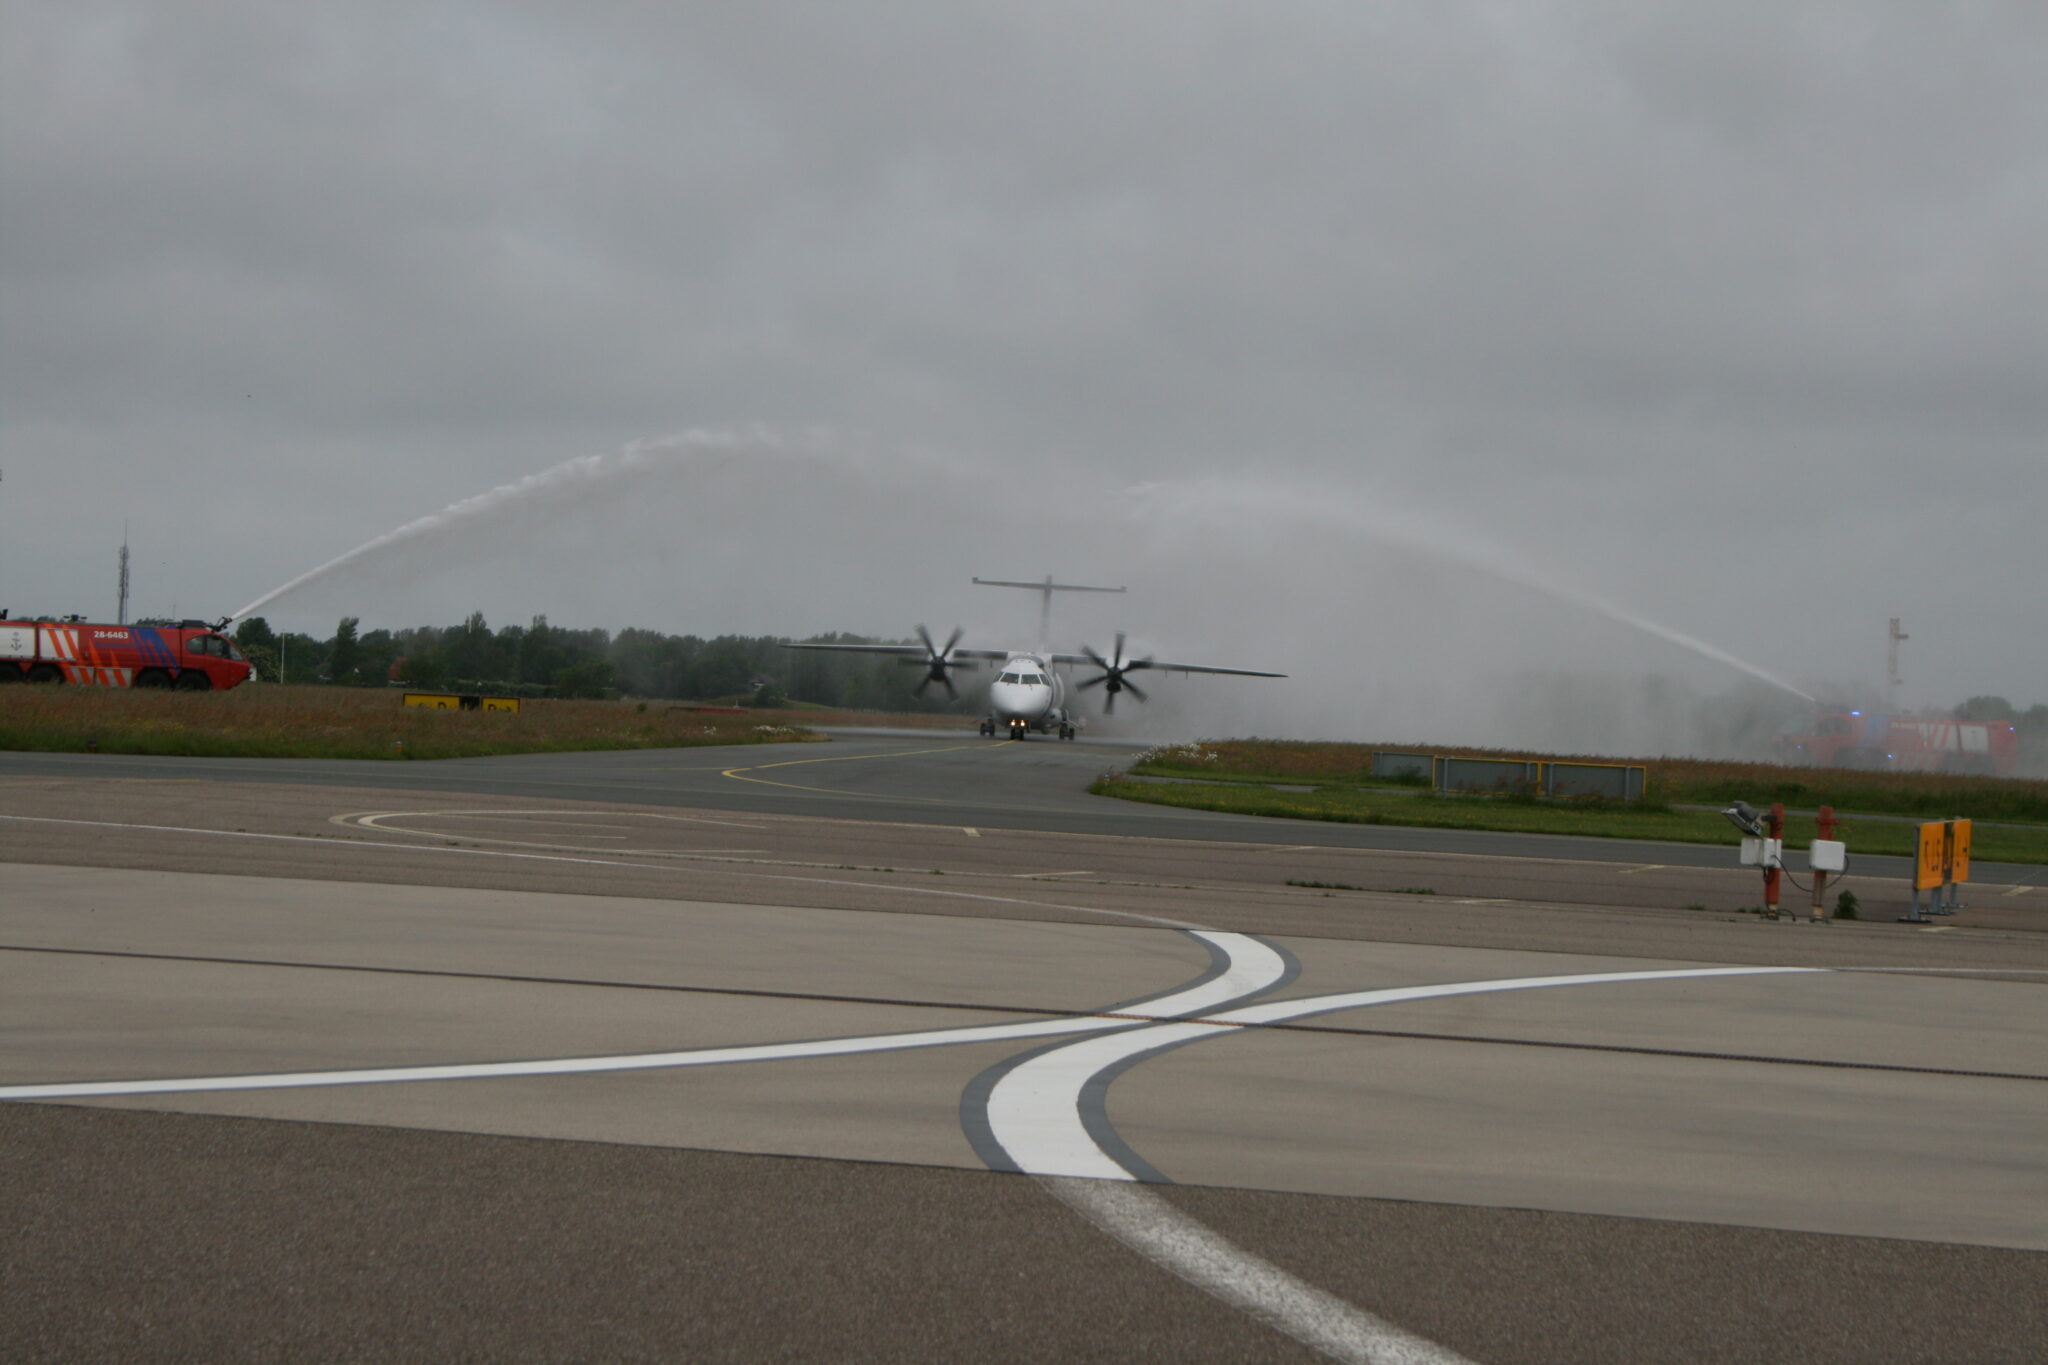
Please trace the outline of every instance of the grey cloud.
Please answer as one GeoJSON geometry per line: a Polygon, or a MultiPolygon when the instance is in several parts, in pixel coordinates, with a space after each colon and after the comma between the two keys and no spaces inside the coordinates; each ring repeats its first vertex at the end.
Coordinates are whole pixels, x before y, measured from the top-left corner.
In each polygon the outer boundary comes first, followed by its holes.
{"type": "MultiPolygon", "coordinates": [[[[2048,17],[2034,4],[1144,5],[995,5],[24,4],[12,8],[0,77],[1,418],[11,501],[38,460],[89,465],[43,488],[124,487],[162,543],[202,505],[234,511],[236,547],[182,546],[183,597],[238,600],[405,519],[566,458],[705,422],[816,422],[1037,471],[1046,493],[1258,467],[1438,517],[1805,677],[1869,669],[1866,643],[1896,611],[1939,615],[1960,642],[1921,674],[1948,691],[2048,691],[2039,527],[2048,523],[2048,260],[2048,17]],[[1824,584],[1827,606],[1774,613],[1714,580],[1729,568],[1786,602],[1824,584]]],[[[46,516],[5,573],[45,595],[105,575],[46,516]]],[[[416,599],[396,591],[365,613],[407,618],[416,599]]]]}

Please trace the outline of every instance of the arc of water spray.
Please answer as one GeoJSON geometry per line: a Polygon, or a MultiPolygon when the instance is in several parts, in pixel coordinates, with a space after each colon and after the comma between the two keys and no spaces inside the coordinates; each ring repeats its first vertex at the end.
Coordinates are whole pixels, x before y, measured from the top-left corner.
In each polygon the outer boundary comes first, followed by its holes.
{"type": "Polygon", "coordinates": [[[485,518],[510,503],[546,493],[563,491],[646,466],[716,453],[729,453],[743,449],[792,450],[793,444],[768,432],[700,429],[663,439],[634,442],[616,454],[583,456],[449,505],[440,510],[397,527],[266,592],[225,619],[223,625],[245,618],[271,603],[319,581],[352,564],[406,542],[416,540],[458,524],[485,518]]]}
{"type": "Polygon", "coordinates": [[[1127,498],[1185,515],[1208,506],[1228,508],[1231,522],[1241,520],[1244,507],[1263,504],[1285,514],[1333,525],[1343,532],[1356,533],[1362,528],[1375,539],[1394,546],[1431,554],[1626,626],[1733,669],[1811,703],[1816,700],[1811,694],[1738,656],[1695,637],[1649,619],[1587,591],[1569,587],[1521,563],[1497,545],[1484,554],[1464,547],[1469,534],[1438,526],[1428,535],[1414,529],[1424,518],[1407,511],[1398,520],[1379,508],[1354,501],[1335,507],[1327,492],[1311,497],[1263,481],[1255,486],[1234,478],[1216,478],[1178,488],[1153,482],[1124,490],[1127,498]]]}
{"type": "MultiPolygon", "coordinates": [[[[1312,498],[1275,487],[1269,479],[1254,486],[1236,479],[1206,479],[1187,484],[1146,484],[1125,490],[1126,502],[1141,514],[1199,515],[1209,507],[1229,508],[1231,522],[1241,521],[1244,508],[1264,504],[1279,513],[1335,525],[1352,534],[1363,528],[1382,542],[1432,553],[1508,583],[1519,585],[1675,645],[1812,703],[1812,695],[1730,652],[1649,619],[1591,593],[1571,588],[1516,562],[1497,546],[1482,554],[1465,547],[1466,534],[1418,534],[1412,513],[1396,519],[1365,503],[1334,509],[1326,492],[1312,498]]],[[[369,557],[457,525],[489,517],[508,504],[538,496],[561,493],[635,470],[717,455],[742,453],[797,456],[829,450],[842,457],[852,455],[822,432],[808,431],[787,435],[765,428],[695,429],[676,436],[632,443],[616,454],[583,456],[459,502],[400,526],[278,586],[226,617],[222,625],[247,617],[271,603],[369,557]]]]}

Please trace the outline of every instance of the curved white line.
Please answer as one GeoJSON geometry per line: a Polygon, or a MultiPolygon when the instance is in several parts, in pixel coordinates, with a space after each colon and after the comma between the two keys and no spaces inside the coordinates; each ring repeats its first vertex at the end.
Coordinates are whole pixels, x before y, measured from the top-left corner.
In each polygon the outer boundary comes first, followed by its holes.
{"type": "Polygon", "coordinates": [[[1099,1180],[1046,1177],[1038,1184],[1112,1237],[1210,1295],[1331,1358],[1352,1365],[1473,1365],[1467,1358],[1405,1330],[1308,1283],[1221,1236],[1143,1186],[1115,1184],[1099,1180]]]}
{"type": "MultiPolygon", "coordinates": [[[[33,1100],[233,1091],[597,1073],[797,1059],[1049,1037],[1131,1027],[1130,1013],[1099,1015],[867,1036],[609,1056],[185,1078],[41,1083],[0,1087],[0,1100],[33,1100]]],[[[1203,931],[1193,934],[1219,950],[1232,965],[1214,979],[1141,1002],[1129,1009],[1146,1011],[1140,1018],[1167,1018],[1208,1010],[1278,980],[1285,967],[1275,950],[1244,935],[1203,931]]]]}
{"type": "Polygon", "coordinates": [[[1827,969],[1738,967],[1579,974],[1370,990],[1256,1004],[1195,1019],[1085,1039],[1035,1057],[1004,1076],[990,1092],[987,1117],[991,1134],[1020,1168],[1037,1176],[1040,1185],[1106,1233],[1205,1292],[1345,1365],[1471,1365],[1467,1358],[1363,1310],[1238,1247],[1140,1184],[1094,1142],[1078,1112],[1082,1091],[1101,1070],[1177,1043],[1224,1035],[1234,1026],[1258,1026],[1330,1011],[1456,995],[1614,982],[1814,972],[1827,969]]]}
{"type": "MultiPolygon", "coordinates": [[[[1083,1043],[1065,1046],[1019,1065],[1002,1077],[990,1092],[985,1112],[991,1132],[1027,1173],[1129,1180],[1133,1176],[1100,1149],[1083,1129],[1077,1107],[1080,1090],[1095,1073],[1123,1059],[1149,1050],[1156,1044],[1131,1040],[1154,1037],[1156,1030],[1147,1027],[1089,1041],[1109,1045],[1092,1049],[1083,1043]],[[1022,1160],[1021,1152],[1032,1153],[1033,1161],[1022,1160]]],[[[1257,956],[1248,949],[1225,976],[1212,984],[1226,999],[1271,987],[1285,976],[1286,963],[1277,951],[1250,939],[1257,956]]],[[[1214,1023],[1192,1022],[1162,1027],[1180,1030],[1174,1037],[1217,1031],[1214,1023]]]]}
{"type": "Polygon", "coordinates": [[[1041,1054],[1009,1071],[990,1091],[987,1114],[991,1135],[1021,1170],[1031,1174],[1129,1181],[1139,1178],[1096,1143],[1079,1113],[1082,1090],[1102,1071],[1146,1054],[1202,1038],[1224,1036],[1233,1028],[1268,1025],[1312,1015],[1377,1005],[1460,995],[1621,982],[1824,972],[1829,969],[1790,967],[1725,967],[1580,974],[1449,983],[1360,991],[1255,1004],[1180,1022],[1170,1022],[1082,1040],[1041,1054]]]}

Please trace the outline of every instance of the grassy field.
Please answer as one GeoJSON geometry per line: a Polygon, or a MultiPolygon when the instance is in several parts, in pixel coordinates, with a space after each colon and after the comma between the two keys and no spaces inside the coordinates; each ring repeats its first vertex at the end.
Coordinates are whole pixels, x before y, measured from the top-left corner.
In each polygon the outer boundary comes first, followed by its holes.
{"type": "Polygon", "coordinates": [[[0,688],[0,750],[12,750],[232,757],[387,759],[432,759],[520,753],[794,742],[822,738],[792,723],[791,713],[728,714],[691,711],[667,702],[526,700],[519,714],[405,709],[396,690],[311,686],[246,685],[228,692],[204,693],[87,687],[14,685],[0,688]]]}
{"type": "MultiPolygon", "coordinates": [[[[1124,776],[1105,777],[1091,789],[1100,794],[1158,804],[1250,814],[1364,823],[1729,844],[1737,837],[1717,810],[1738,797],[1760,807],[1779,800],[1796,809],[1831,804],[1842,818],[1837,833],[1857,853],[1910,855],[1914,850],[1914,825],[1891,820],[1857,820],[1859,814],[2015,822],[2017,828],[1981,823],[1974,830],[1974,857],[1986,861],[2048,863],[2048,782],[1925,774],[1845,772],[1681,759],[1645,760],[1647,796],[1640,804],[1541,802],[1526,798],[1445,797],[1423,789],[1394,789],[1368,772],[1372,750],[1397,746],[1251,740],[1177,746],[1148,753],[1124,776]],[[1146,776],[1184,779],[1173,783],[1131,780],[1146,776]],[[1716,810],[1681,810],[1690,804],[1710,805],[1716,810]]],[[[1800,848],[1817,836],[1811,816],[1787,815],[1786,842],[1800,848]]],[[[1532,755],[1445,749],[1438,753],[1490,757],[1537,757],[1532,755]]],[[[1428,746],[1398,746],[1400,752],[1433,752],[1428,746]]]]}
{"type": "MultiPolygon", "coordinates": [[[[1246,814],[1357,823],[1504,831],[1729,845],[1732,850],[1739,836],[1717,812],[1677,810],[1657,803],[1639,807],[1552,803],[1516,798],[1442,797],[1427,791],[1378,791],[1333,787],[1291,792],[1249,782],[1155,782],[1107,776],[1090,786],[1093,793],[1155,804],[1246,814]]],[[[1977,825],[1973,832],[1973,855],[1979,861],[2048,863],[2048,828],[1977,825]]],[[[1849,843],[1852,853],[1912,855],[1916,828],[1912,823],[1842,819],[1834,836],[1849,843]]],[[[1813,818],[1787,815],[1785,839],[1789,848],[1803,848],[1816,837],[1813,818]]]]}
{"type": "Polygon", "coordinates": [[[1738,798],[1760,807],[1775,801],[1806,810],[1828,803],[1841,812],[2048,823],[2048,781],[1913,773],[1866,772],[1676,758],[1616,759],[1433,747],[1252,739],[1213,741],[1152,751],[1130,769],[1133,774],[1261,783],[1279,782],[1354,789],[1388,784],[1369,775],[1373,750],[1494,758],[1540,758],[1567,761],[1636,763],[1647,768],[1645,800],[1653,803],[1725,806],[1738,798]]]}

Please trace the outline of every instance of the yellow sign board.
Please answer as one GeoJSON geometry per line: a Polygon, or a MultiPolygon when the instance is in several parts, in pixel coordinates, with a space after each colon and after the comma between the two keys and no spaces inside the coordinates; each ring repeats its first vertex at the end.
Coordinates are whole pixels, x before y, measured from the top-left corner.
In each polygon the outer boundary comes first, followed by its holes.
{"type": "Polygon", "coordinates": [[[458,710],[479,710],[518,713],[521,708],[521,700],[515,697],[482,697],[474,695],[407,692],[402,696],[403,706],[429,709],[458,710]]]}
{"type": "Polygon", "coordinates": [[[1918,826],[1918,852],[1914,884],[1916,891],[1944,886],[1948,861],[1949,829],[1947,822],[1928,822],[1918,826]]]}
{"type": "Polygon", "coordinates": [[[1972,821],[1965,819],[1959,819],[1952,822],[1953,835],[1952,839],[1950,880],[1959,883],[1969,881],[1972,821]]]}

